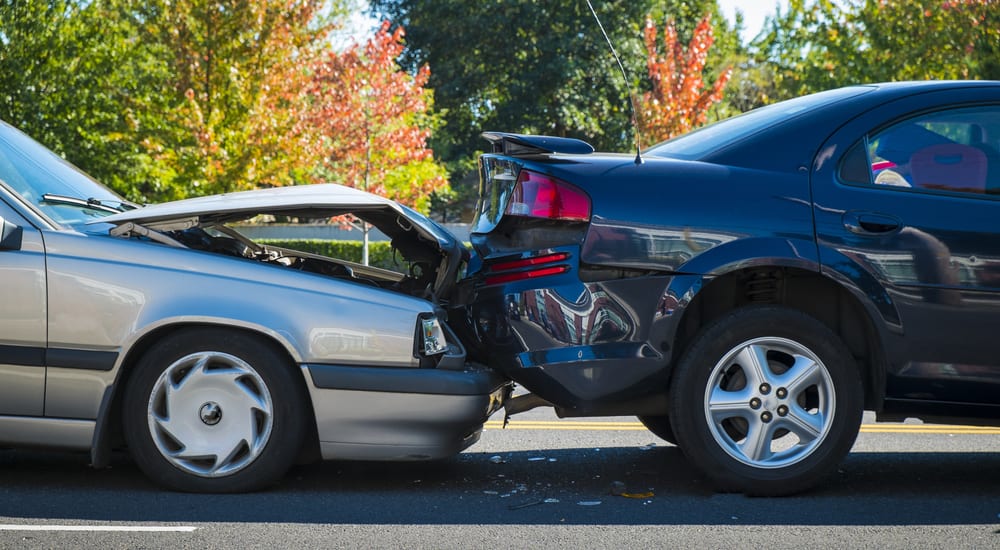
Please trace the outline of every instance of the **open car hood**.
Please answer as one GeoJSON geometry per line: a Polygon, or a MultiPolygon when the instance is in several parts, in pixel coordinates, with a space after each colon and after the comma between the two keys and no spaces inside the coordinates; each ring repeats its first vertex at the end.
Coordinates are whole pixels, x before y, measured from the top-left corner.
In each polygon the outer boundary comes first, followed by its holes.
{"type": "Polygon", "coordinates": [[[143,234],[150,235],[149,231],[170,234],[192,228],[209,228],[238,222],[265,214],[314,219],[328,218],[350,214],[367,222],[389,237],[392,245],[406,260],[424,262],[436,275],[432,286],[437,296],[448,292],[457,278],[458,271],[468,255],[463,245],[454,235],[425,216],[392,200],[359,190],[335,184],[314,184],[221,194],[151,205],[96,219],[91,224],[112,224],[118,226],[119,235],[143,234]],[[132,226],[141,226],[142,232],[131,231],[132,226]]]}
{"type": "Polygon", "coordinates": [[[389,211],[412,224],[422,238],[435,240],[444,251],[459,244],[457,239],[449,232],[425,216],[394,201],[367,192],[336,184],[313,184],[220,194],[151,205],[97,219],[89,223],[108,223],[119,225],[130,222],[154,229],[186,220],[191,220],[202,226],[237,222],[262,214],[272,214],[308,218],[325,218],[348,214],[353,214],[372,223],[390,237],[399,232],[387,231],[377,223],[369,220],[367,213],[389,211]]]}

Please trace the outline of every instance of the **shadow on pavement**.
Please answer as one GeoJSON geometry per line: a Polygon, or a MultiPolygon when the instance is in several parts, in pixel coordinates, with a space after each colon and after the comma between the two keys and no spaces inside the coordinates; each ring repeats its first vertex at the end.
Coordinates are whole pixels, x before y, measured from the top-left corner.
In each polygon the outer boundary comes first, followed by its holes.
{"type": "Polygon", "coordinates": [[[996,523],[1000,490],[1000,453],[852,453],[835,476],[815,490],[793,497],[766,499],[714,493],[709,484],[689,465],[678,448],[666,444],[653,447],[582,448],[496,454],[467,452],[447,460],[428,463],[383,463],[327,462],[295,467],[279,485],[268,491],[242,495],[196,495],[167,492],[150,483],[126,456],[116,456],[109,470],[90,470],[85,456],[21,451],[0,451],[0,515],[9,518],[128,522],[263,522],[267,523],[480,525],[501,524],[690,525],[952,525],[996,523]],[[619,481],[634,498],[610,495],[611,483],[619,481]]]}

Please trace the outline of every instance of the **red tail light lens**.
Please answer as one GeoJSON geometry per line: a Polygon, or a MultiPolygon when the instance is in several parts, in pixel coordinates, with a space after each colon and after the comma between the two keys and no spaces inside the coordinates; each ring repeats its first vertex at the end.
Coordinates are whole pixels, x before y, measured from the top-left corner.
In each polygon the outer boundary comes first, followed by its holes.
{"type": "Polygon", "coordinates": [[[488,274],[485,280],[486,285],[500,284],[569,272],[570,265],[551,265],[557,263],[569,260],[569,253],[556,253],[544,256],[528,258],[496,263],[487,267],[488,274]]]}
{"type": "Polygon", "coordinates": [[[515,270],[545,264],[549,264],[567,260],[569,257],[569,253],[558,253],[545,255],[495,263],[489,266],[488,270],[492,272],[498,272],[515,270]]]}
{"type": "Polygon", "coordinates": [[[556,266],[552,267],[542,268],[529,271],[502,274],[487,276],[485,282],[486,285],[491,285],[500,284],[530,279],[552,275],[557,275],[569,271],[569,266],[556,266]]]}
{"type": "Polygon", "coordinates": [[[591,210],[590,199],[584,192],[569,184],[553,177],[526,170],[521,170],[505,214],[557,220],[580,221],[589,221],[591,210]]]}

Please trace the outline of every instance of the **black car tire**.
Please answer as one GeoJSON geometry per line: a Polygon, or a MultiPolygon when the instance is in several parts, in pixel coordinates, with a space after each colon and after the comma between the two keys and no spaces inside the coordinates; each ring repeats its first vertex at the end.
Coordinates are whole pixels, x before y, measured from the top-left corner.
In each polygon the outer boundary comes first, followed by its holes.
{"type": "Polygon", "coordinates": [[[655,416],[638,416],[638,420],[651,432],[658,437],[673,445],[677,444],[669,416],[667,415],[657,415],[655,416]]]}
{"type": "Polygon", "coordinates": [[[760,496],[789,495],[810,488],[834,471],[856,440],[863,412],[863,389],[855,361],[839,337],[820,321],[795,310],[773,306],[751,306],[730,312],[705,327],[696,337],[677,366],[670,392],[670,414],[678,443],[685,455],[712,480],[718,489],[760,496]]]}
{"type": "Polygon", "coordinates": [[[256,490],[276,482],[286,473],[301,449],[305,435],[307,395],[299,374],[289,359],[277,349],[248,334],[224,328],[197,328],[172,333],[152,346],[139,360],[126,385],[122,411],[124,433],[132,458],[149,478],[170,489],[188,492],[232,493],[256,490]]]}

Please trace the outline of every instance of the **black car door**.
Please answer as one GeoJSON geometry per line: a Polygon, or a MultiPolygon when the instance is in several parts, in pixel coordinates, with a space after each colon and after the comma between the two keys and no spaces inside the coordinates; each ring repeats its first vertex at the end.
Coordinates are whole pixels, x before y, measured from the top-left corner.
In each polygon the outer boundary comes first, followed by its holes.
{"type": "Polygon", "coordinates": [[[1000,251],[1000,92],[983,88],[925,93],[886,103],[848,122],[827,140],[814,165],[811,177],[818,244],[825,274],[850,283],[867,300],[876,320],[887,357],[886,396],[897,399],[974,404],[1000,403],[1000,251]]]}

